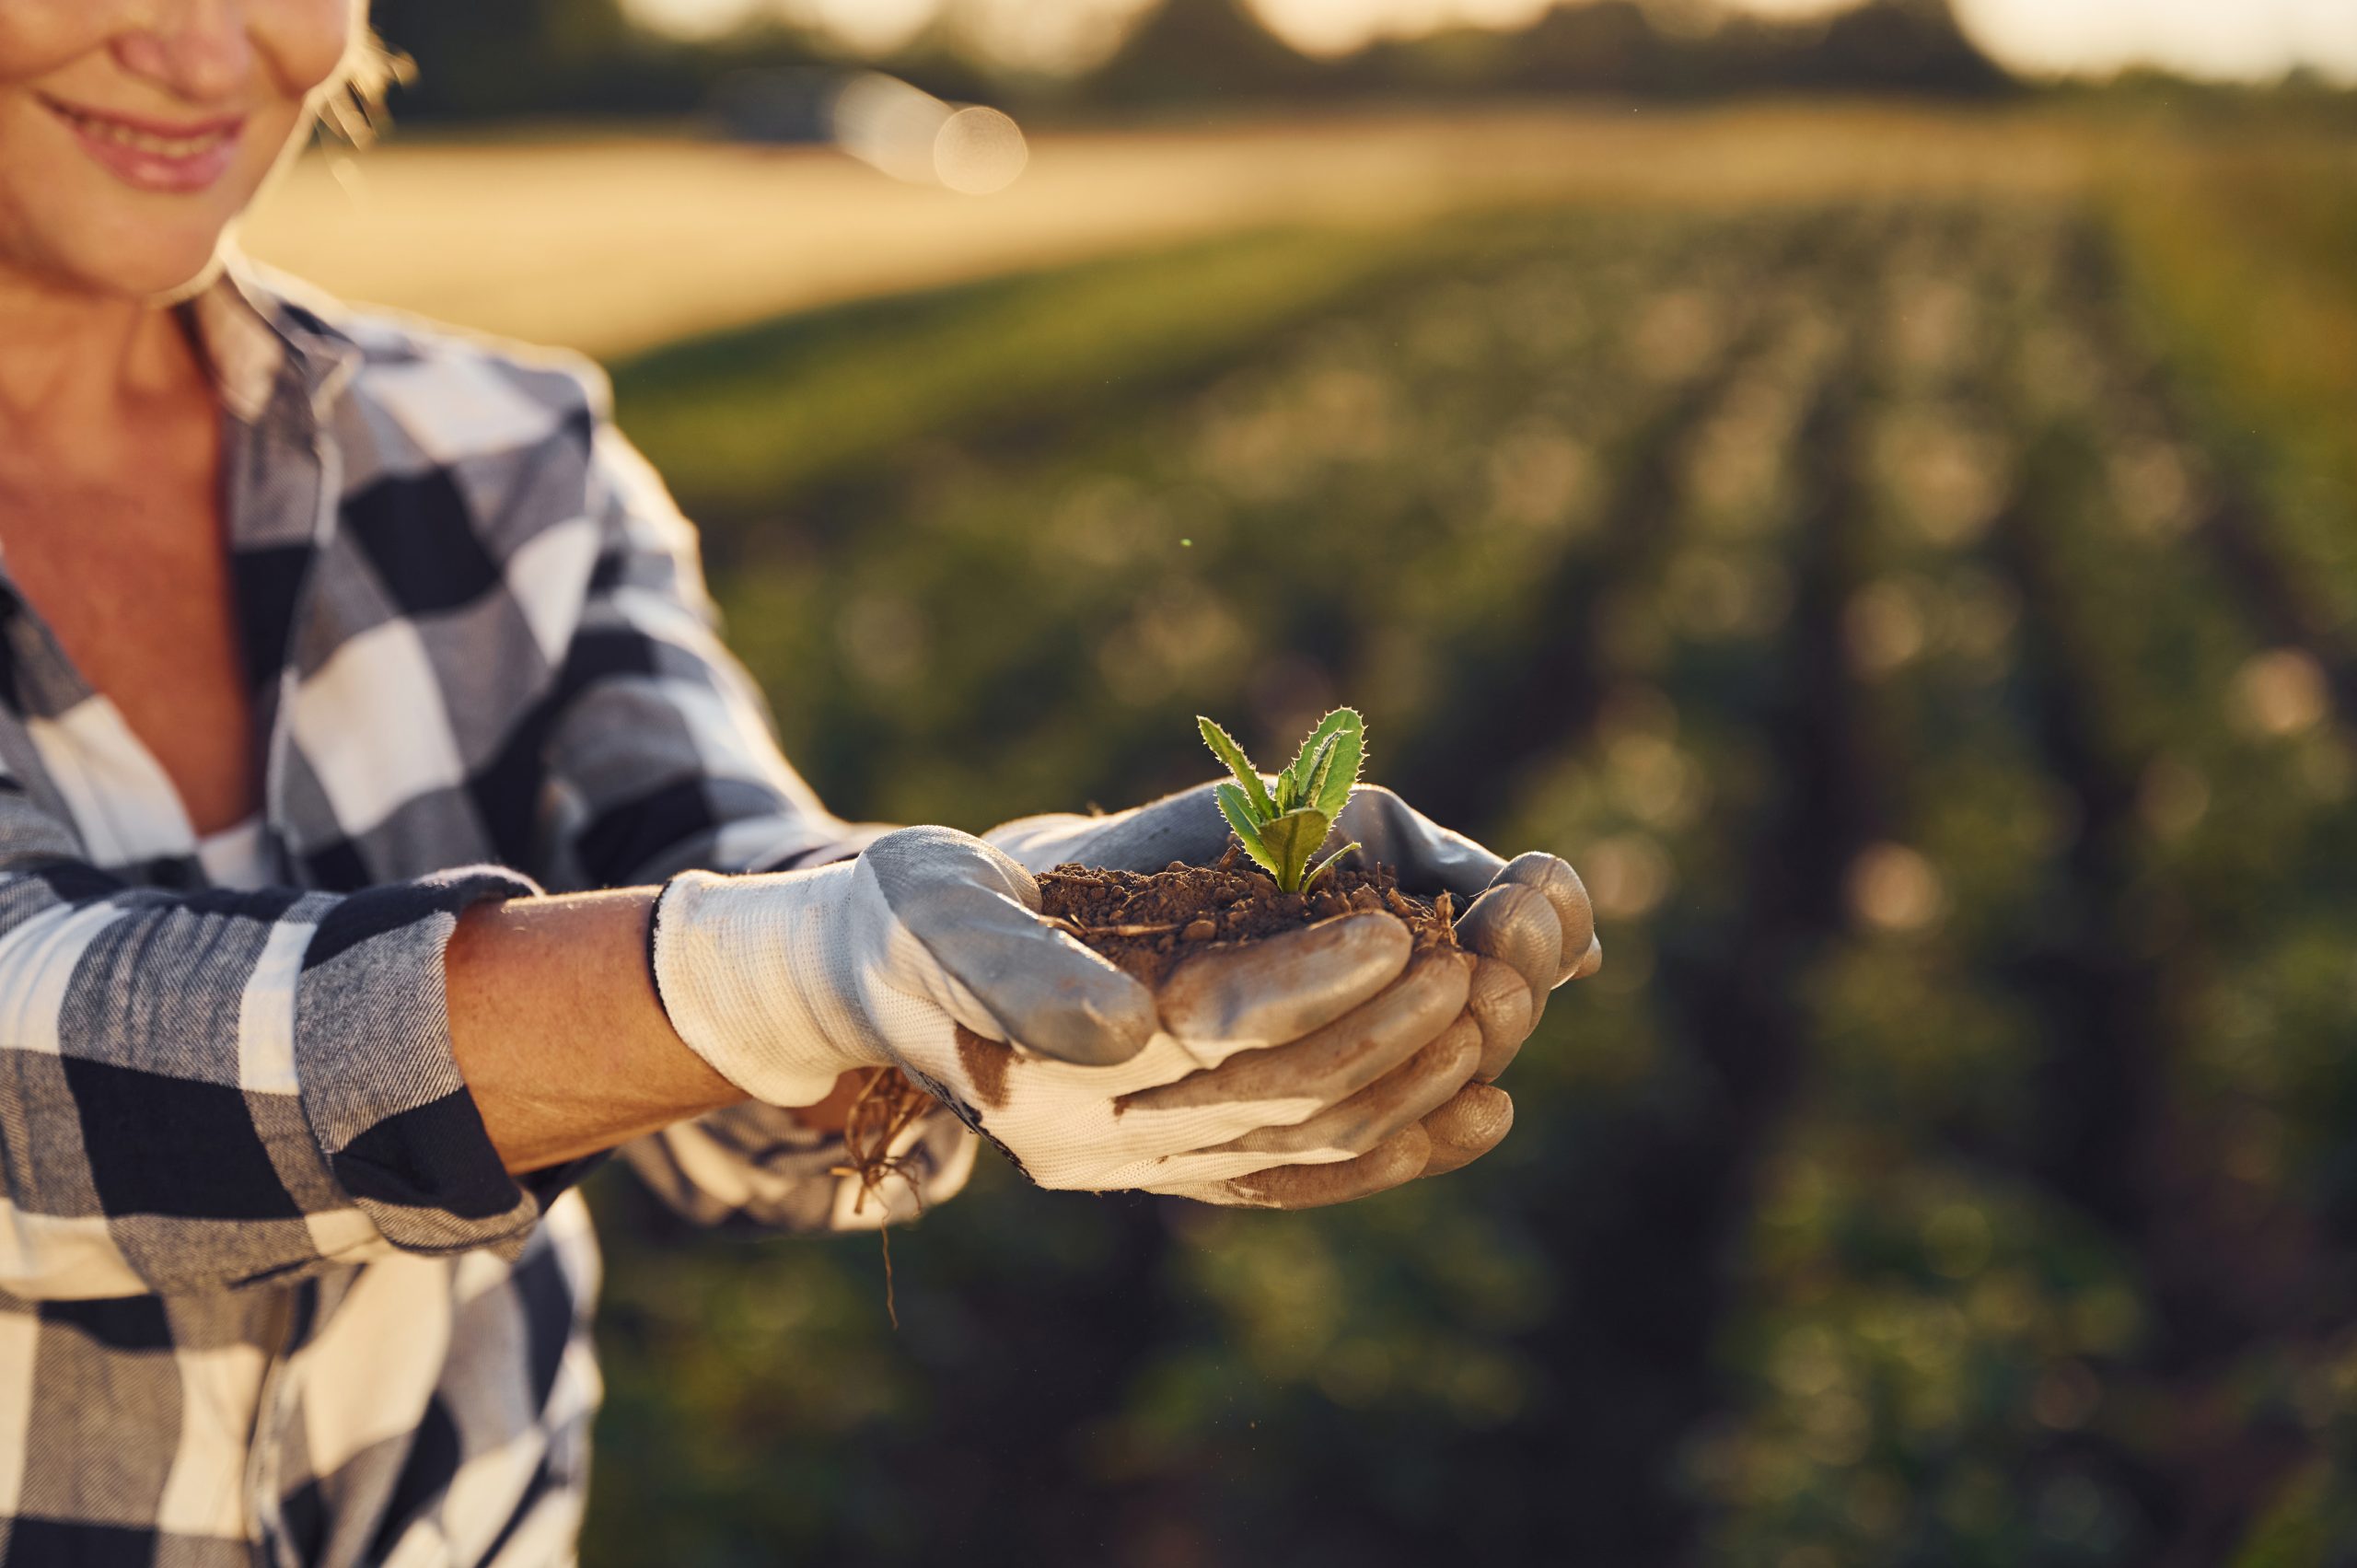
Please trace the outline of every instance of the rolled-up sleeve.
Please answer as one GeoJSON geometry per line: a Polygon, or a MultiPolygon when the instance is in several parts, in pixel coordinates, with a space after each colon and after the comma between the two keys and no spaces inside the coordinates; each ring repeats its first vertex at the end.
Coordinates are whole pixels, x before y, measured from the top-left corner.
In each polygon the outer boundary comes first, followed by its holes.
{"type": "MultiPolygon", "coordinates": [[[[758,871],[809,865],[853,855],[886,827],[848,823],[828,812],[782,753],[761,689],[719,640],[717,613],[704,587],[695,531],[653,470],[600,414],[592,437],[590,508],[599,540],[586,603],[563,670],[563,701],[551,732],[547,881],[553,889],[648,885],[681,870],[758,871]]],[[[813,1132],[790,1113],[750,1104],[680,1124],[625,1146],[622,1156],[675,1210],[698,1222],[740,1221],[802,1232],[864,1228],[909,1217],[958,1191],[975,1162],[975,1138],[946,1109],[923,1115],[894,1142],[888,1174],[873,1185],[848,1173],[842,1137],[813,1132]]]]}
{"type": "Polygon", "coordinates": [[[0,1215],[0,1288],[21,1298],[81,1298],[234,1287],[400,1251],[435,1254],[518,1248],[566,1173],[527,1186],[505,1174],[452,1060],[442,983],[443,951],[459,912],[472,903],[536,892],[524,877],[485,866],[345,894],[273,889],[180,893],[132,886],[78,858],[73,835],[13,784],[0,781],[0,1153],[6,1214],[0,1215]]]}

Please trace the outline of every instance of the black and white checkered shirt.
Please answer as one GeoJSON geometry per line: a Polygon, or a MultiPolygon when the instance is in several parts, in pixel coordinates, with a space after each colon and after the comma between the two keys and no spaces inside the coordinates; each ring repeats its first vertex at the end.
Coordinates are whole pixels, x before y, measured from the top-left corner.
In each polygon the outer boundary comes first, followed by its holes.
{"type": "MultiPolygon", "coordinates": [[[[715,640],[690,527],[611,424],[594,367],[334,308],[237,267],[186,307],[226,404],[227,520],[239,627],[265,766],[264,887],[213,886],[173,784],[110,702],[78,675],[36,612],[0,578],[0,1564],[545,1564],[572,1560],[598,1379],[586,1330],[598,1260],[571,1167],[518,1181],[505,1174],[451,1060],[442,986],[443,947],[463,906],[536,891],[647,884],[679,869],[780,866],[850,852],[859,835],[825,812],[777,751],[760,694],[715,640]]],[[[681,1126],[625,1152],[665,1197],[693,1215],[827,1230],[877,1223],[832,1167],[839,1150],[782,1113],[752,1107],[681,1126]]],[[[923,1122],[908,1153],[926,1202],[954,1193],[972,1163],[972,1138],[944,1114],[923,1122]]]]}

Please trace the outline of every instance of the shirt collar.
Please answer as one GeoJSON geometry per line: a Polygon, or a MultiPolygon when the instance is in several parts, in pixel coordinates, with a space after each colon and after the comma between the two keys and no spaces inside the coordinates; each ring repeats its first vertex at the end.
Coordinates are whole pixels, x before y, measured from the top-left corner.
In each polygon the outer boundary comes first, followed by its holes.
{"type": "Polygon", "coordinates": [[[242,423],[258,425],[268,414],[284,384],[301,396],[302,406],[314,420],[321,418],[361,363],[361,347],[321,313],[289,299],[286,286],[233,252],[208,283],[182,304],[227,412],[242,423]]]}

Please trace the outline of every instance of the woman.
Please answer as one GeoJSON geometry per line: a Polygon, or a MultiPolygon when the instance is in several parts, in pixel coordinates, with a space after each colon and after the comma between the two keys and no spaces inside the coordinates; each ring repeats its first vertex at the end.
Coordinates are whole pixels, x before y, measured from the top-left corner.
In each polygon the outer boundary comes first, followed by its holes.
{"type": "Polygon", "coordinates": [[[1403,927],[1359,914],[1191,975],[1186,994],[1155,996],[1039,921],[1030,869],[1070,856],[1146,867],[1216,850],[1225,830],[1201,790],[1110,818],[1031,818],[981,840],[939,829],[852,828],[825,813],[776,751],[750,683],[712,637],[691,530],[611,425],[590,367],[342,311],[223,256],[222,236],[365,54],[354,0],[9,0],[0,12],[0,1526],[8,1562],[543,1562],[571,1558],[598,1381],[585,1331],[596,1260],[573,1179],[617,1145],[680,1207],[813,1230],[879,1224],[956,1191],[983,1132],[1043,1183],[1295,1207],[1358,1196],[1474,1157],[1504,1132],[1505,1098],[1489,1086],[1553,985],[1597,961],[1577,879],[1550,855],[1501,860],[1368,790],[1344,828],[1415,882],[1476,896],[1462,930],[1483,958],[1410,958],[1403,927]],[[842,1176],[845,1105],[876,1068],[896,1068],[935,1098],[861,1178],[842,1176]]]}

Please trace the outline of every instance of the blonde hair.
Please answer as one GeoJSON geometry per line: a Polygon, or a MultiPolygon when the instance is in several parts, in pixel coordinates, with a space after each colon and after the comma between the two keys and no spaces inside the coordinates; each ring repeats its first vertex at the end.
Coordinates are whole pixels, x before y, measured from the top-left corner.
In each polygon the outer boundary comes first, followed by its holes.
{"type": "Polygon", "coordinates": [[[320,123],[354,146],[365,146],[375,140],[389,119],[387,100],[390,88],[415,76],[415,64],[407,56],[387,46],[372,29],[361,25],[341,67],[319,90],[317,111],[320,123]]]}

